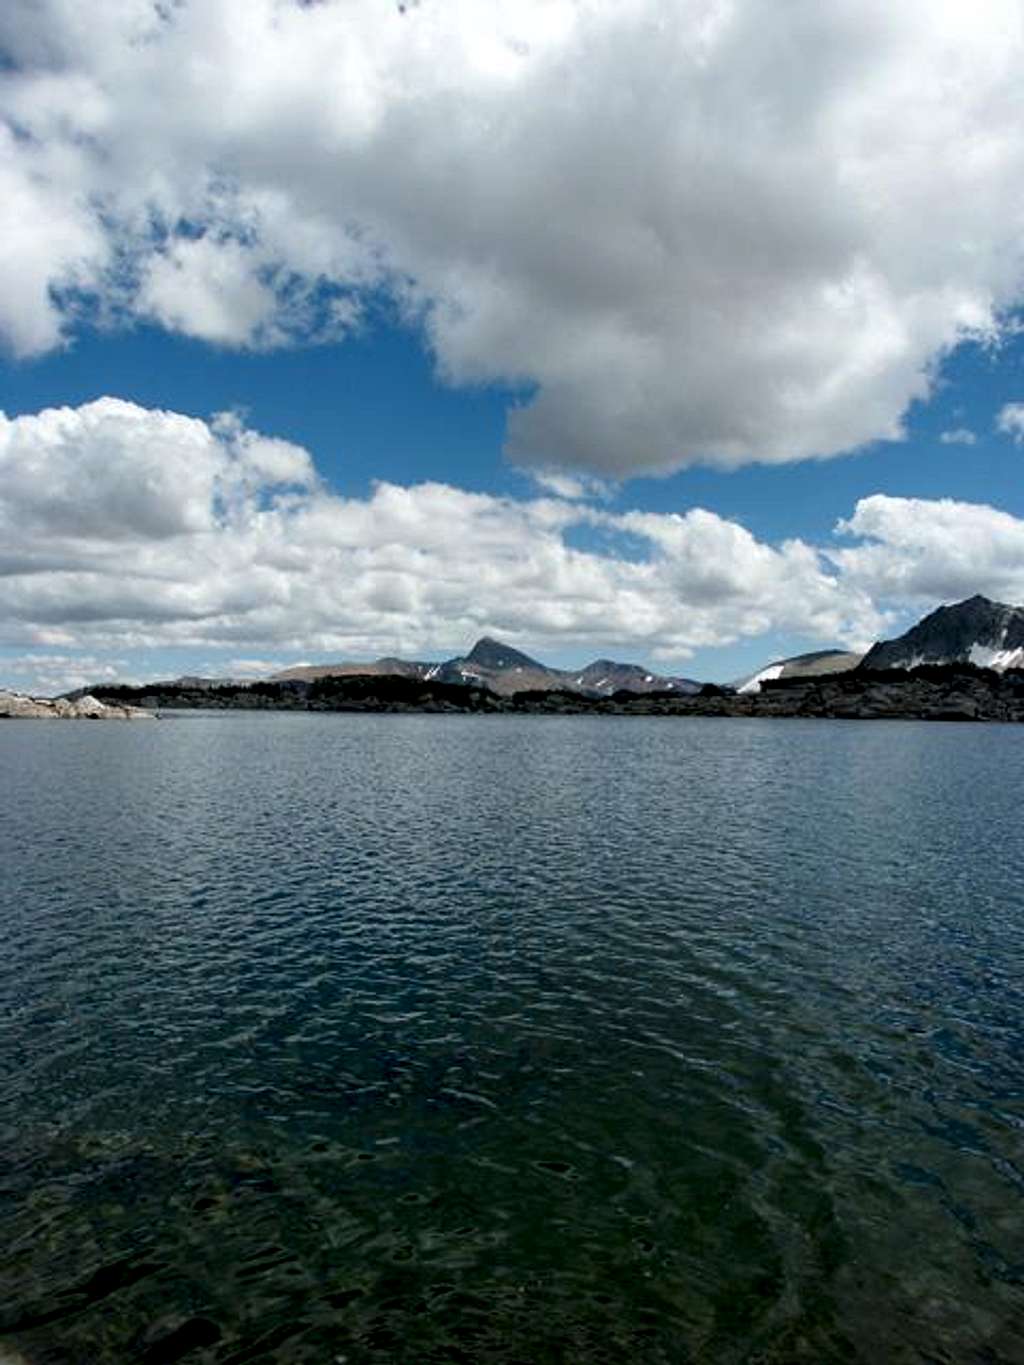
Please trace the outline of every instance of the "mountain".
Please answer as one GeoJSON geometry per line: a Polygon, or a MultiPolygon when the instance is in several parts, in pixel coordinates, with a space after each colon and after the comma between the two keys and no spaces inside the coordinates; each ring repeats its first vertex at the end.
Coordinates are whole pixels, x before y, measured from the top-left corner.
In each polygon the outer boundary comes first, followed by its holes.
{"type": "Polygon", "coordinates": [[[998,603],[978,594],[962,602],[940,607],[895,640],[876,642],[865,655],[835,650],[818,651],[775,661],[734,684],[739,694],[759,693],[762,683],[848,672],[858,667],[867,670],[912,669],[924,664],[971,664],[1000,671],[1024,667],[1024,608],[998,603]]]}
{"type": "Polygon", "coordinates": [[[510,695],[518,691],[544,691],[556,689],[563,685],[560,672],[550,668],[516,649],[490,637],[482,637],[473,647],[467,655],[454,658],[434,667],[426,676],[427,680],[486,687],[500,695],[510,695]]]}
{"type": "Polygon", "coordinates": [[[856,668],[863,658],[861,654],[837,650],[825,650],[807,653],[781,660],[777,660],[737,683],[734,688],[740,695],[760,692],[762,683],[782,678],[804,678],[846,672],[856,668]]]}
{"type": "Polygon", "coordinates": [[[486,687],[499,695],[510,696],[517,692],[563,690],[591,697],[607,697],[620,690],[644,694],[661,691],[687,695],[697,692],[701,684],[688,678],[654,674],[635,664],[599,659],[578,670],[554,669],[510,646],[490,637],[482,637],[467,654],[437,663],[416,662],[387,657],[368,663],[337,663],[290,668],[273,675],[270,681],[306,681],[339,676],[399,676],[423,681],[486,687]]]}
{"type": "Polygon", "coordinates": [[[407,661],[394,657],[386,656],[370,662],[343,662],[318,665],[299,665],[273,673],[267,680],[272,682],[295,681],[308,681],[337,676],[368,676],[373,677],[394,676],[415,679],[424,679],[433,676],[430,671],[441,666],[427,663],[407,661]]]}
{"type": "Polygon", "coordinates": [[[466,664],[490,671],[503,671],[513,669],[550,671],[542,664],[523,653],[490,637],[482,637],[473,647],[465,659],[466,664]]]}
{"type": "Polygon", "coordinates": [[[1024,667],[1024,609],[993,601],[977,594],[963,602],[938,608],[897,639],[876,643],[863,658],[862,669],[909,669],[925,664],[967,663],[1000,671],[1024,667]]]}

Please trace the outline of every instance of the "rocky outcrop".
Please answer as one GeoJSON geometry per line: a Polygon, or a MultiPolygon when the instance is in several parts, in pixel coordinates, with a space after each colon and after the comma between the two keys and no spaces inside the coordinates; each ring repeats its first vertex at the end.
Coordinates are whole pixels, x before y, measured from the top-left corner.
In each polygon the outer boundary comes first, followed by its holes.
{"type": "Polygon", "coordinates": [[[968,665],[922,666],[911,671],[858,669],[844,673],[807,678],[783,678],[765,681],[757,695],[724,699],[722,714],[833,719],[1024,722],[1024,675],[1013,672],[1002,674],[968,665]],[[750,710],[739,708],[746,702],[750,710]]]}
{"type": "Polygon", "coordinates": [[[487,711],[507,709],[505,699],[485,688],[385,675],[379,676],[361,674],[340,676],[331,675],[310,680],[296,679],[198,687],[159,682],[137,687],[110,685],[95,689],[103,700],[114,705],[143,707],[149,710],[300,710],[313,711],[432,712],[487,711]]]}
{"type": "Polygon", "coordinates": [[[87,693],[73,700],[67,698],[41,699],[0,689],[0,718],[41,719],[152,719],[152,712],[124,704],[108,704],[87,693]]]}

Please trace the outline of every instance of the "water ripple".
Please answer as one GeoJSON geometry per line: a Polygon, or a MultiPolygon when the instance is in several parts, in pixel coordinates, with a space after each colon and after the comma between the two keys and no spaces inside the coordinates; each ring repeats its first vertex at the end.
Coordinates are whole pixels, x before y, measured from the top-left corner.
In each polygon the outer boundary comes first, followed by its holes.
{"type": "Polygon", "coordinates": [[[6,941],[0,983],[0,1205],[7,1233],[0,1262],[0,1343],[36,1362],[527,1362],[1024,1361],[1024,896],[1020,884],[1024,733],[1012,728],[638,720],[196,714],[148,727],[10,725],[0,732],[0,910],[6,941]]]}

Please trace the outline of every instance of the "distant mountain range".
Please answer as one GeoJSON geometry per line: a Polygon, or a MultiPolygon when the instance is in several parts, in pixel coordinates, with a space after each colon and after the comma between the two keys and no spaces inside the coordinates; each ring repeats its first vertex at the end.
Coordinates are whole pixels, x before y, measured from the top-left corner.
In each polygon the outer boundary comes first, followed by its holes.
{"type": "Polygon", "coordinates": [[[388,656],[367,664],[345,662],[290,668],[271,675],[269,682],[308,681],[341,676],[401,677],[427,682],[485,687],[503,697],[526,691],[566,691],[590,697],[609,697],[622,690],[637,693],[667,692],[690,696],[700,690],[700,683],[688,678],[655,674],[638,665],[601,658],[576,671],[551,668],[512,647],[490,637],[480,638],[468,654],[437,663],[408,661],[388,656]]]}
{"type": "MultiPolygon", "coordinates": [[[[565,693],[596,701],[627,693],[642,696],[692,697],[701,692],[702,683],[686,677],[654,673],[639,665],[601,658],[577,670],[555,669],[492,637],[482,637],[467,654],[439,662],[410,661],[388,656],[369,662],[339,662],[288,668],[260,680],[188,677],[147,685],[152,689],[184,689],[191,693],[282,685],[301,690],[331,680],[401,680],[433,687],[483,689],[502,699],[521,693],[565,693]]],[[[710,691],[755,695],[777,683],[880,670],[908,671],[923,665],[972,665],[999,673],[1024,668],[1024,608],[1007,605],[977,595],[962,602],[938,608],[897,639],[877,643],[863,655],[837,649],[827,649],[776,660],[727,688],[712,687],[710,691]]],[[[66,694],[72,699],[102,690],[94,686],[66,694]]]]}
{"type": "MultiPolygon", "coordinates": [[[[286,670],[272,678],[245,682],[193,678],[138,686],[102,685],[92,689],[88,702],[159,710],[219,709],[388,712],[651,715],[1024,722],[1024,610],[978,597],[933,612],[898,639],[877,644],[863,657],[830,649],[776,661],[734,689],[651,673],[638,666],[600,659],[580,670],[553,669],[496,640],[484,638],[466,655],[437,664],[383,658],[372,664],[329,664],[286,670]]],[[[24,698],[16,699],[1,714],[26,714],[24,698]]]]}

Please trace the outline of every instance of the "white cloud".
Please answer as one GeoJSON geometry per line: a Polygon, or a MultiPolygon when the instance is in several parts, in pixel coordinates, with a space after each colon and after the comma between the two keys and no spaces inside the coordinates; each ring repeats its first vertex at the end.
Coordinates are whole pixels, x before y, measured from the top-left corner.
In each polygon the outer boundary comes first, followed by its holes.
{"type": "Polygon", "coordinates": [[[74,312],[57,304],[57,294],[76,285],[94,286],[110,259],[110,244],[84,193],[73,188],[83,181],[81,163],[73,150],[51,143],[41,146],[18,139],[11,128],[0,123],[0,230],[4,248],[0,255],[0,340],[18,355],[33,355],[57,346],[74,312]]]}
{"type": "Polygon", "coordinates": [[[124,661],[99,658],[89,654],[59,655],[32,653],[19,656],[0,658],[0,673],[11,680],[17,690],[37,696],[54,696],[82,687],[121,680],[124,676],[124,661]]]}
{"type": "Polygon", "coordinates": [[[405,9],[371,0],[300,5],[292,0],[205,0],[157,7],[147,0],[84,7],[75,0],[9,0],[0,10],[0,44],[18,65],[1,76],[0,332],[20,355],[57,345],[84,293],[216,343],[264,345],[351,328],[367,290],[386,289],[424,327],[441,373],[455,383],[508,379],[536,390],[509,418],[512,457],[542,469],[574,467],[614,478],[705,461],[724,465],[832,454],[876,438],[898,438],[907,403],[928,393],[933,364],[965,334],[993,332],[1024,280],[1018,206],[1024,163],[1018,116],[1024,21],[1018,0],[798,1],[782,6],[710,0],[431,0],[405,9]]]}
{"type": "Polygon", "coordinates": [[[611,496],[612,489],[607,482],[594,478],[555,471],[538,471],[533,472],[532,477],[536,485],[542,490],[560,498],[572,501],[587,500],[607,501],[611,496]]]}
{"type": "Polygon", "coordinates": [[[218,649],[245,657],[297,652],[308,656],[457,651],[485,631],[535,646],[611,647],[680,660],[699,648],[775,630],[795,631],[816,639],[870,640],[881,621],[866,593],[846,587],[814,548],[797,541],[773,548],[711,512],[614,514],[602,507],[546,496],[522,501],[471,493],[433,482],[409,487],[380,483],[367,498],[340,498],[321,486],[306,452],[247,429],[237,415],[222,415],[212,423],[110,399],[0,421],[0,645],[46,644],[83,650],[218,649]],[[599,548],[578,549],[574,532],[589,536],[599,548]]]}
{"type": "Polygon", "coordinates": [[[0,647],[32,668],[37,690],[57,691],[118,672],[152,673],[157,649],[229,661],[208,671],[243,675],[270,670],[285,656],[345,658],[395,653],[416,657],[463,650],[478,634],[493,633],[541,653],[569,649],[683,661],[698,650],[772,634],[861,648],[913,613],[980,592],[1001,600],[1024,603],[1024,521],[991,507],[954,501],[871,496],[835,529],[849,543],[762,542],[737,523],[700,508],[655,514],[548,496],[515,501],[429,482],[408,487],[379,483],[366,498],[337,497],[321,483],[305,450],[247,428],[236,413],[207,421],[108,399],[0,421],[0,647]]]}
{"type": "Polygon", "coordinates": [[[979,592],[995,599],[1017,604],[1024,603],[1024,521],[993,507],[948,499],[932,500],[891,497],[879,494],[860,500],[852,517],[838,524],[837,530],[867,542],[856,547],[828,552],[844,582],[872,598],[932,604],[959,600],[979,592]]]}
{"type": "Polygon", "coordinates": [[[968,428],[960,427],[941,432],[939,439],[942,444],[949,445],[959,445],[972,446],[976,444],[977,440],[976,434],[968,428]]]}
{"type": "Polygon", "coordinates": [[[273,317],[276,301],[273,291],[257,276],[251,251],[234,241],[217,242],[207,237],[171,242],[166,249],[149,260],[144,270],[135,306],[165,326],[211,342],[242,345],[258,337],[273,317]]]}
{"type": "Polygon", "coordinates": [[[62,407],[10,420],[0,412],[0,570],[29,572],[96,562],[97,554],[119,555],[118,545],[155,545],[187,536],[200,536],[246,515],[256,515],[260,497],[276,485],[307,486],[315,476],[308,454],[294,445],[245,430],[237,417],[223,413],[213,425],[175,413],[144,410],[120,399],[104,398],[75,409],[62,407]]]}
{"type": "Polygon", "coordinates": [[[213,665],[214,675],[232,678],[264,678],[281,669],[283,665],[280,659],[237,658],[229,660],[225,663],[219,662],[213,665]]]}
{"type": "Polygon", "coordinates": [[[997,417],[996,428],[1000,433],[1010,436],[1018,444],[1024,443],[1024,403],[1018,402],[1004,404],[997,417]]]}

